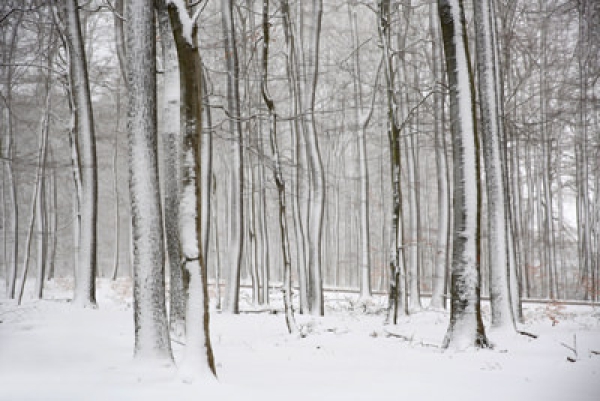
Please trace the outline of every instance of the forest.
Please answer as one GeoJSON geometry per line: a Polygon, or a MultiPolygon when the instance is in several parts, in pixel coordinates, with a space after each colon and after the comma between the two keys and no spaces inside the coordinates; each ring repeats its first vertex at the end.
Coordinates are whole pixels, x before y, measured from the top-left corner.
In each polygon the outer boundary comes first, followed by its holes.
{"type": "Polygon", "coordinates": [[[4,0],[0,5],[0,280],[0,400],[163,399],[168,398],[365,400],[402,394],[414,399],[557,399],[597,400],[600,395],[600,96],[600,1],[586,0],[4,0]]]}

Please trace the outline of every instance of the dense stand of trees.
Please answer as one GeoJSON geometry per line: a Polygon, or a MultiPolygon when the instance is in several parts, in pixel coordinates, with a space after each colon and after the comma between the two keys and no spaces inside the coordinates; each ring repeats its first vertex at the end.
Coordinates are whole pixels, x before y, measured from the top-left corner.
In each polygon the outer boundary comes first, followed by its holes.
{"type": "Polygon", "coordinates": [[[251,283],[254,307],[268,308],[275,288],[283,288],[288,329],[295,332],[294,312],[324,315],[324,287],[357,290],[364,305],[375,291],[389,294],[388,320],[425,308],[452,308],[446,346],[487,346],[480,311],[480,296],[491,298],[492,327],[513,330],[521,317],[520,298],[599,300],[600,184],[599,146],[600,6],[594,0],[484,0],[441,0],[435,3],[418,0],[308,1],[275,0],[267,1],[104,0],[51,2],[31,0],[3,2],[0,6],[1,94],[1,269],[8,297],[21,299],[26,278],[36,276],[35,297],[43,297],[44,280],[75,275],[75,303],[95,307],[95,276],[134,276],[137,353],[144,354],[149,343],[171,360],[168,335],[187,336],[192,368],[215,372],[208,330],[208,303],[211,296],[224,312],[240,312],[240,283],[251,283]]]}

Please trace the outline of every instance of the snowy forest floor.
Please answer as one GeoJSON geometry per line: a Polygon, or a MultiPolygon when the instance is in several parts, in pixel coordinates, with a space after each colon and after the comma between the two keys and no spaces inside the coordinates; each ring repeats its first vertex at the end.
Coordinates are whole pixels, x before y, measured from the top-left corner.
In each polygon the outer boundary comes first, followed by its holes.
{"type": "MultiPolygon", "coordinates": [[[[376,298],[366,307],[360,306],[353,295],[328,294],[324,319],[297,315],[306,337],[287,335],[283,314],[251,311],[246,292],[242,298],[245,313],[235,316],[211,313],[211,334],[219,376],[218,381],[190,384],[182,381],[175,370],[150,371],[133,363],[133,321],[130,280],[122,279],[115,282],[98,280],[98,309],[77,309],[69,304],[71,280],[59,279],[49,282],[44,301],[25,300],[20,308],[0,294],[0,401],[89,400],[278,400],[282,401],[311,400],[462,400],[599,401],[600,395],[600,307],[526,304],[523,330],[538,335],[537,339],[522,335],[502,336],[487,332],[496,345],[494,349],[457,353],[438,349],[448,325],[448,312],[423,311],[402,319],[397,326],[384,325],[383,298],[376,298]]],[[[182,345],[174,341],[173,349],[177,361],[181,357],[182,345]]],[[[486,323],[490,309],[484,305],[486,323]]]]}

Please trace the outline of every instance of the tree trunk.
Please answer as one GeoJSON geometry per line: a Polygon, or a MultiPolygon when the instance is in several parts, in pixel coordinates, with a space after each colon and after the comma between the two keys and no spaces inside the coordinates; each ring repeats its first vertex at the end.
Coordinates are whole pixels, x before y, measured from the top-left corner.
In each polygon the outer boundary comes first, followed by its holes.
{"type": "Polygon", "coordinates": [[[97,184],[96,144],[92,106],[86,58],[80,25],[78,5],[76,0],[67,0],[64,4],[64,11],[66,26],[66,33],[71,69],[72,97],[76,121],[76,144],[78,151],[78,162],[81,175],[81,206],[80,211],[81,221],[77,271],[73,303],[85,307],[95,307],[95,282],[97,267],[97,251],[96,246],[97,224],[97,184]]]}
{"type": "MultiPolygon", "coordinates": [[[[286,202],[285,183],[281,167],[280,154],[277,139],[277,114],[274,102],[269,93],[268,86],[268,64],[270,35],[269,0],[263,0],[262,16],[263,16],[262,26],[263,38],[262,61],[261,94],[269,112],[269,141],[272,154],[273,170],[275,182],[277,188],[279,212],[278,217],[281,240],[283,263],[283,288],[282,286],[286,324],[290,334],[296,333],[298,330],[295,320],[292,302],[291,267],[291,257],[286,212],[286,202]]],[[[268,288],[267,281],[263,284],[268,288]]]]}
{"type": "Polygon", "coordinates": [[[474,3],[479,94],[479,100],[481,119],[481,131],[485,169],[487,197],[488,247],[489,279],[492,320],[492,324],[494,328],[515,332],[515,322],[511,302],[511,294],[509,288],[509,257],[508,239],[506,229],[508,222],[506,215],[506,193],[503,160],[501,156],[501,145],[500,140],[502,136],[498,102],[500,98],[497,93],[498,84],[496,71],[499,67],[494,48],[497,42],[492,26],[492,14],[493,0],[481,0],[474,3]]]}
{"type": "Polygon", "coordinates": [[[163,366],[172,364],[172,357],[165,301],[164,263],[165,259],[157,157],[157,136],[156,61],[155,20],[153,0],[131,0],[127,5],[128,34],[127,39],[127,56],[129,87],[128,137],[129,151],[129,181],[132,223],[133,255],[133,283],[135,338],[135,346],[134,355],[136,359],[150,360],[163,366]]]}
{"type": "MultiPolygon", "coordinates": [[[[443,110],[444,104],[441,88],[436,88],[434,95],[434,134],[437,186],[438,223],[433,274],[432,293],[430,308],[435,309],[446,309],[446,289],[448,265],[448,252],[449,212],[449,191],[447,179],[448,172],[446,147],[443,133],[444,129],[443,110]]],[[[441,47],[438,21],[434,2],[430,7],[430,29],[433,40],[432,45],[432,62],[434,79],[438,80],[443,72],[440,58],[436,55],[441,47]]]]}
{"type": "Polygon", "coordinates": [[[202,193],[202,164],[200,147],[202,139],[202,65],[197,40],[197,14],[190,18],[187,10],[170,3],[169,12],[176,44],[179,63],[180,79],[182,143],[181,148],[181,180],[179,202],[179,234],[182,263],[189,276],[189,288],[187,292],[186,323],[186,339],[185,358],[182,364],[184,375],[191,379],[205,379],[216,375],[216,371],[209,331],[209,315],[208,274],[205,262],[202,238],[202,209],[202,196],[210,196],[210,193],[202,193]]]}
{"type": "Polygon", "coordinates": [[[4,193],[5,197],[3,201],[6,206],[4,210],[5,232],[11,239],[10,241],[4,240],[9,244],[5,258],[7,269],[7,297],[12,300],[15,296],[15,291],[18,266],[19,234],[19,209],[17,197],[17,186],[13,166],[16,152],[14,140],[12,106],[13,68],[10,64],[13,62],[14,52],[16,48],[18,29],[25,13],[19,13],[8,39],[8,51],[3,53],[2,58],[5,65],[4,89],[3,93],[4,97],[3,122],[3,128],[0,141],[0,156],[2,160],[4,176],[6,181],[4,193]]]}
{"type": "Polygon", "coordinates": [[[302,103],[301,88],[299,82],[300,76],[298,64],[299,59],[295,36],[289,4],[288,0],[281,0],[281,11],[283,18],[284,33],[286,42],[286,53],[287,57],[286,68],[289,81],[289,90],[292,101],[292,110],[295,117],[290,126],[293,135],[292,146],[292,161],[294,165],[294,181],[292,187],[292,213],[294,217],[294,223],[296,243],[296,254],[300,301],[300,314],[310,311],[308,292],[306,242],[305,234],[306,230],[302,205],[307,203],[301,199],[305,197],[303,167],[302,163],[303,157],[303,148],[302,139],[304,135],[303,128],[303,120],[299,115],[302,110],[302,103]]]}
{"type": "MultiPolygon", "coordinates": [[[[362,101],[362,95],[359,48],[359,36],[356,9],[351,9],[349,4],[349,20],[351,27],[354,51],[353,63],[355,103],[355,115],[356,125],[358,133],[357,137],[359,174],[360,184],[360,246],[359,270],[360,280],[360,298],[367,299],[371,297],[371,282],[370,239],[369,200],[369,183],[367,153],[367,144],[366,137],[368,125],[373,112],[373,103],[367,116],[363,116],[364,111],[362,101]]],[[[372,97],[375,98],[376,90],[374,86],[372,97]]],[[[377,70],[376,77],[378,77],[379,72],[377,70]]]]}
{"type": "Polygon", "coordinates": [[[221,0],[221,7],[223,31],[225,39],[225,57],[227,68],[227,90],[228,112],[232,149],[232,185],[234,189],[231,201],[231,214],[229,254],[228,262],[230,271],[223,307],[223,311],[235,314],[239,312],[239,291],[243,246],[244,221],[243,217],[243,139],[240,118],[239,71],[233,12],[233,0],[221,0]]]}
{"type": "Polygon", "coordinates": [[[180,113],[180,84],[178,56],[167,6],[164,0],[159,0],[155,2],[157,10],[157,19],[160,31],[164,74],[163,73],[162,124],[160,131],[164,152],[162,177],[164,200],[163,209],[170,282],[169,322],[171,334],[177,337],[183,337],[185,330],[186,296],[188,277],[182,266],[181,261],[179,232],[180,174],[182,117],[180,113]]]}
{"type": "Polygon", "coordinates": [[[446,61],[446,68],[450,90],[450,104],[452,127],[454,174],[454,225],[451,285],[451,309],[450,324],[443,344],[445,348],[464,349],[472,347],[488,347],[481,315],[480,297],[479,246],[479,205],[480,201],[478,177],[479,173],[474,102],[474,87],[470,67],[463,7],[461,0],[438,0],[438,9],[442,31],[446,61]]]}

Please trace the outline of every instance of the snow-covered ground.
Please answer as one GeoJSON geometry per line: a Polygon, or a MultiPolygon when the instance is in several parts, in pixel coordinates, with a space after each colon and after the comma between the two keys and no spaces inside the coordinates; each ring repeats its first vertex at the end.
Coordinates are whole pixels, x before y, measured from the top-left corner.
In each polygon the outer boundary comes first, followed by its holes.
{"type": "MultiPolygon", "coordinates": [[[[33,400],[145,400],[303,400],[461,400],[600,401],[600,355],[596,354],[600,349],[600,308],[577,306],[527,305],[524,330],[540,336],[536,339],[520,335],[508,337],[489,335],[496,344],[495,349],[457,353],[438,349],[448,324],[448,313],[425,311],[402,320],[397,326],[384,325],[381,311],[384,299],[377,299],[364,310],[350,295],[330,294],[327,303],[327,316],[323,318],[297,316],[306,337],[293,337],[287,334],[283,314],[246,313],[236,316],[215,313],[211,315],[211,332],[219,379],[206,383],[185,383],[174,369],[149,369],[133,362],[133,322],[129,281],[99,281],[99,310],[76,309],[67,300],[70,295],[70,280],[58,280],[50,283],[45,301],[26,300],[21,307],[0,297],[0,401],[33,400]]],[[[182,343],[173,342],[176,360],[181,355],[182,343]]]]}

